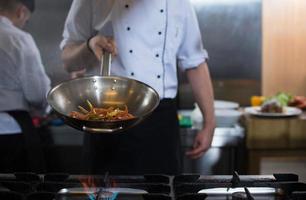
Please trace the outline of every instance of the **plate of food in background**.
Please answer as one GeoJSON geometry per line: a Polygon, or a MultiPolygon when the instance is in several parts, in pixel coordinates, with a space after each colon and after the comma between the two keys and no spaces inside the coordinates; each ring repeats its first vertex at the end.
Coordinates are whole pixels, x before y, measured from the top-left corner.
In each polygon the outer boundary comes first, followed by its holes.
{"type": "Polygon", "coordinates": [[[302,114],[302,110],[299,107],[291,106],[293,101],[295,101],[295,97],[293,97],[293,96],[283,92],[280,92],[275,95],[271,97],[265,98],[267,97],[261,98],[264,100],[258,105],[254,106],[245,108],[245,112],[252,115],[266,117],[286,117],[297,116],[301,114],[302,114]]]}
{"type": "Polygon", "coordinates": [[[260,106],[255,106],[257,107],[249,107],[245,108],[245,111],[246,113],[258,116],[267,117],[286,117],[297,116],[301,114],[302,113],[301,109],[294,107],[287,107],[289,106],[283,107],[281,112],[264,112],[260,106]]]}

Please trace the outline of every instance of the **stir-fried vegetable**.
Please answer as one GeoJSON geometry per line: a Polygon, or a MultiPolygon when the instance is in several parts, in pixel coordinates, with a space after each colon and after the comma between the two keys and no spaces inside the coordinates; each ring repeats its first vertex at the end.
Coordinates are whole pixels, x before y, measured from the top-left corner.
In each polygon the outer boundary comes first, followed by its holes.
{"type": "Polygon", "coordinates": [[[125,120],[134,118],[134,116],[128,112],[128,109],[126,105],[124,106],[124,110],[122,110],[118,108],[111,107],[107,108],[97,108],[93,106],[89,100],[86,101],[86,102],[89,108],[89,110],[87,110],[81,106],[77,106],[81,112],[73,111],[70,114],[71,117],[78,119],[85,120],[104,121],[114,121],[125,120]]]}

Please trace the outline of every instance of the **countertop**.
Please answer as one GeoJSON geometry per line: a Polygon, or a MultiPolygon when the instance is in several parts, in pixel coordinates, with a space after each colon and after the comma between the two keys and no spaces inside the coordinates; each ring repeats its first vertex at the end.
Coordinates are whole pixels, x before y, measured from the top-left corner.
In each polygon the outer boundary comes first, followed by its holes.
{"type": "Polygon", "coordinates": [[[246,133],[247,147],[251,149],[289,149],[306,148],[306,112],[300,115],[295,117],[278,117],[280,118],[272,117],[258,117],[246,114],[245,113],[243,123],[246,128],[246,133]]]}

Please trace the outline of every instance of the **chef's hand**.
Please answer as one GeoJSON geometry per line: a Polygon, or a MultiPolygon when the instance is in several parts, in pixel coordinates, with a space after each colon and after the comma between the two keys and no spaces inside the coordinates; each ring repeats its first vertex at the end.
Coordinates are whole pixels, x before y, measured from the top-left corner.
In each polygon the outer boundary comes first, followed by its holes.
{"type": "Polygon", "coordinates": [[[194,142],[193,147],[191,150],[186,152],[186,154],[189,158],[193,159],[197,159],[204,155],[204,154],[211,146],[213,135],[211,131],[215,131],[214,130],[208,129],[202,129],[197,135],[195,138],[194,142]]]}
{"type": "Polygon", "coordinates": [[[101,35],[97,35],[88,40],[88,48],[93,51],[93,52],[99,61],[100,60],[104,51],[106,51],[112,54],[112,55],[116,55],[117,54],[117,50],[116,45],[114,39],[110,37],[106,37],[101,35]]]}

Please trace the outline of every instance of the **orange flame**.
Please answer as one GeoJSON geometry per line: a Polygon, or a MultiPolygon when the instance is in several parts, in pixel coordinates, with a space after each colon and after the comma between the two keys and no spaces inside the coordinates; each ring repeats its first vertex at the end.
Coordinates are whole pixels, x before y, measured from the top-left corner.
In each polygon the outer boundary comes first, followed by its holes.
{"type": "MultiPolygon", "coordinates": [[[[96,200],[101,190],[98,188],[101,187],[101,183],[97,182],[101,179],[97,178],[96,180],[93,176],[83,176],[85,177],[81,177],[79,180],[85,192],[86,193],[87,193],[90,200],[96,200]]],[[[108,177],[108,174],[105,175],[104,183],[105,187],[116,187],[117,185],[116,181],[115,180],[108,177]]],[[[112,200],[116,199],[117,194],[116,194],[111,198],[112,200]]]]}
{"type": "Polygon", "coordinates": [[[80,182],[83,187],[85,192],[87,193],[90,200],[96,200],[96,195],[98,191],[95,183],[95,179],[91,176],[87,176],[83,178],[80,178],[80,182]],[[94,191],[90,190],[93,189],[94,189],[94,191]]]}

